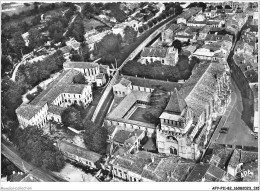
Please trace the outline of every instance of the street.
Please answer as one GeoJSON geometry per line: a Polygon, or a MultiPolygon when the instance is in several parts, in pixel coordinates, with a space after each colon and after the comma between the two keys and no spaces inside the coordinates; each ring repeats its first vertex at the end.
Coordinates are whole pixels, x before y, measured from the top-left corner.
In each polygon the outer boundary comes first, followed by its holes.
{"type": "Polygon", "coordinates": [[[46,171],[36,167],[25,161],[20,157],[18,153],[12,146],[7,143],[2,139],[1,146],[1,153],[7,158],[20,169],[26,173],[30,173],[31,174],[38,179],[43,182],[67,182],[67,181],[53,174],[52,172],[46,171]]]}

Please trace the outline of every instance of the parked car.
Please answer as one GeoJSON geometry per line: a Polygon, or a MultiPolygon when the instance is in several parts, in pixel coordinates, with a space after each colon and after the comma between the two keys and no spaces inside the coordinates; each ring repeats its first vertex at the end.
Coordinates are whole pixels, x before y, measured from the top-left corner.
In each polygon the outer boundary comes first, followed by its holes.
{"type": "Polygon", "coordinates": [[[226,127],[222,127],[221,130],[228,131],[228,128],[226,127]]]}
{"type": "Polygon", "coordinates": [[[226,134],[228,132],[224,130],[220,130],[219,133],[223,133],[226,134]]]}

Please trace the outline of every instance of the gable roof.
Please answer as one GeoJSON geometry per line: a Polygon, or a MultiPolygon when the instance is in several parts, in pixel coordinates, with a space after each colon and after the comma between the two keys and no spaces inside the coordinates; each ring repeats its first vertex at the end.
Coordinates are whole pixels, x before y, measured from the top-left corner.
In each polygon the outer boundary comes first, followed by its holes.
{"type": "Polygon", "coordinates": [[[71,68],[78,68],[87,69],[99,67],[99,64],[94,62],[74,62],[68,61],[63,64],[64,69],[71,68]]]}
{"type": "Polygon", "coordinates": [[[78,146],[65,141],[60,141],[57,143],[59,148],[62,152],[67,152],[78,156],[90,161],[94,162],[98,161],[101,157],[101,155],[97,153],[91,151],[78,146]]]}
{"type": "Polygon", "coordinates": [[[236,168],[237,166],[240,162],[239,163],[240,159],[240,151],[239,151],[236,149],[235,149],[230,159],[228,166],[233,167],[231,168],[236,168]]]}
{"type": "Polygon", "coordinates": [[[162,47],[155,47],[157,48],[151,47],[145,47],[142,52],[141,55],[141,57],[156,57],[165,58],[167,54],[168,48],[162,47]]]}
{"type": "Polygon", "coordinates": [[[123,77],[119,83],[126,87],[128,87],[131,83],[132,82],[124,78],[123,77]]]}
{"type": "Polygon", "coordinates": [[[123,75],[122,78],[124,78],[132,82],[132,86],[136,86],[148,88],[152,88],[152,89],[157,86],[162,86],[166,91],[171,92],[175,91],[175,87],[178,91],[182,86],[182,84],[175,82],[166,81],[160,80],[150,79],[138,77],[130,76],[123,75]]]}
{"type": "Polygon", "coordinates": [[[40,106],[28,104],[23,104],[19,106],[16,110],[17,115],[19,115],[28,120],[29,120],[35,116],[41,109],[42,107],[40,106]]]}
{"type": "Polygon", "coordinates": [[[189,175],[185,181],[188,182],[196,182],[204,180],[202,179],[204,178],[209,181],[221,181],[225,173],[225,171],[213,165],[209,164],[196,164],[196,165],[189,175]]]}
{"type": "Polygon", "coordinates": [[[125,140],[127,140],[129,137],[131,133],[130,131],[120,130],[118,130],[115,134],[113,138],[114,141],[120,143],[124,144],[125,140]]]}

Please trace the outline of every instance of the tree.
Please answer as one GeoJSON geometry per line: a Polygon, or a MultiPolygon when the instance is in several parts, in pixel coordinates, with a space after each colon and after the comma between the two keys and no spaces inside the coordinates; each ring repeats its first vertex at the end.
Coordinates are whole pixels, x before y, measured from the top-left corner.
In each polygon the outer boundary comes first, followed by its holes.
{"type": "Polygon", "coordinates": [[[83,61],[81,55],[79,55],[78,51],[74,50],[71,50],[71,61],[83,61]]]}
{"type": "Polygon", "coordinates": [[[119,56],[122,45],[122,38],[120,34],[116,35],[117,34],[109,33],[111,34],[107,34],[95,47],[94,52],[93,52],[95,56],[102,59],[102,62],[107,62],[111,63],[112,62],[114,63],[116,58],[119,56]]]}
{"type": "Polygon", "coordinates": [[[153,22],[152,21],[148,21],[148,26],[151,28],[153,26],[153,22]]]}
{"type": "Polygon", "coordinates": [[[179,53],[182,49],[182,45],[181,41],[177,40],[174,40],[172,44],[173,47],[174,45],[174,48],[178,49],[179,53]]]}
{"type": "Polygon", "coordinates": [[[29,32],[29,47],[33,49],[34,49],[42,45],[43,44],[42,37],[40,33],[37,29],[30,29],[29,32]]]}
{"type": "Polygon", "coordinates": [[[35,26],[39,24],[40,24],[41,18],[41,14],[38,14],[36,17],[35,15],[31,21],[32,25],[35,26]]]}
{"type": "Polygon", "coordinates": [[[19,58],[23,57],[22,56],[22,52],[25,47],[25,42],[23,38],[22,37],[22,33],[20,32],[16,32],[18,33],[15,33],[13,37],[14,39],[14,49],[17,55],[19,55],[19,58]]]}
{"type": "Polygon", "coordinates": [[[95,11],[94,7],[92,7],[94,6],[90,4],[92,3],[85,3],[84,7],[83,8],[82,13],[86,18],[90,19],[92,16],[92,15],[95,11]]]}
{"type": "Polygon", "coordinates": [[[81,130],[82,128],[82,121],[80,113],[80,111],[79,111],[73,107],[69,107],[67,108],[62,112],[61,117],[62,123],[67,127],[72,127],[78,130],[81,130]]]}
{"type": "Polygon", "coordinates": [[[227,9],[231,9],[233,8],[229,5],[225,5],[225,7],[223,8],[227,9]]]}
{"type": "Polygon", "coordinates": [[[91,150],[100,154],[106,154],[107,142],[108,137],[108,133],[106,128],[102,126],[103,127],[98,127],[95,132],[93,136],[93,140],[91,150]]]}
{"type": "Polygon", "coordinates": [[[85,84],[86,82],[86,80],[83,74],[81,73],[77,74],[79,75],[74,76],[73,81],[73,83],[78,84],[85,84]]]}
{"type": "Polygon", "coordinates": [[[80,48],[80,51],[82,59],[82,60],[86,62],[87,61],[89,61],[90,57],[90,50],[89,46],[84,43],[83,42],[80,48]]]}
{"type": "Polygon", "coordinates": [[[146,24],[144,24],[143,27],[145,31],[148,30],[148,25],[146,24]]]}
{"type": "Polygon", "coordinates": [[[143,117],[147,120],[148,120],[153,123],[158,124],[160,120],[159,119],[160,116],[163,111],[167,105],[169,98],[169,96],[167,92],[163,87],[159,86],[155,86],[150,98],[150,103],[152,107],[149,111],[146,111],[143,115],[143,117]]]}
{"type": "Polygon", "coordinates": [[[23,129],[17,129],[15,133],[15,145],[17,146],[22,158],[30,162],[34,165],[38,167],[41,167],[48,170],[55,171],[59,171],[65,166],[65,162],[62,153],[58,150],[59,149],[52,144],[54,144],[48,137],[43,135],[43,131],[33,126],[28,126],[27,128],[23,129]]]}
{"type": "Polygon", "coordinates": [[[127,18],[127,16],[124,11],[120,9],[120,3],[109,3],[109,5],[108,6],[111,11],[111,17],[113,17],[119,22],[124,22],[127,18]]]}
{"type": "Polygon", "coordinates": [[[137,35],[137,31],[135,31],[135,29],[129,26],[126,26],[124,30],[124,39],[127,44],[131,44],[136,41],[137,35]]]}
{"type": "Polygon", "coordinates": [[[143,27],[142,26],[138,28],[139,33],[143,33],[144,31],[143,27]]]}

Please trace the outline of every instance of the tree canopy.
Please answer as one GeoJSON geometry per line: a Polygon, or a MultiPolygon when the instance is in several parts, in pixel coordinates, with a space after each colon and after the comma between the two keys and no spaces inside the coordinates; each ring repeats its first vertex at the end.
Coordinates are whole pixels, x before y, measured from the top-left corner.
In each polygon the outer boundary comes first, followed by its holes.
{"type": "Polygon", "coordinates": [[[39,31],[40,30],[34,29],[30,29],[29,32],[29,47],[32,49],[34,49],[42,45],[43,43],[42,37],[39,31]]]}
{"type": "Polygon", "coordinates": [[[16,146],[17,146],[22,158],[30,162],[37,167],[41,167],[52,171],[59,171],[65,166],[65,162],[62,154],[58,149],[58,148],[53,145],[54,143],[48,137],[43,135],[43,131],[33,126],[28,126],[27,128],[23,129],[20,128],[16,130],[14,142],[16,146]]]}
{"type": "Polygon", "coordinates": [[[108,34],[96,45],[93,53],[97,58],[101,58],[102,60],[102,62],[107,62],[111,63],[112,61],[114,64],[116,58],[119,56],[122,45],[122,38],[120,34],[116,35],[112,33],[111,33],[109,34],[108,34]]]}
{"type": "Polygon", "coordinates": [[[129,44],[133,43],[133,41],[134,43],[137,37],[137,31],[135,31],[135,29],[129,26],[126,26],[124,29],[124,41],[129,44]]]}
{"type": "Polygon", "coordinates": [[[81,119],[80,111],[75,108],[76,107],[71,106],[67,108],[62,112],[61,117],[62,122],[66,127],[70,127],[74,128],[78,130],[82,130],[82,117],[81,119]]]}
{"type": "Polygon", "coordinates": [[[83,74],[81,73],[80,73],[73,78],[73,83],[78,84],[85,84],[86,82],[86,80],[83,74]]]}

